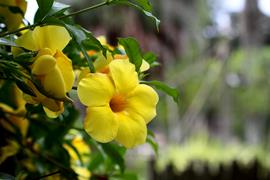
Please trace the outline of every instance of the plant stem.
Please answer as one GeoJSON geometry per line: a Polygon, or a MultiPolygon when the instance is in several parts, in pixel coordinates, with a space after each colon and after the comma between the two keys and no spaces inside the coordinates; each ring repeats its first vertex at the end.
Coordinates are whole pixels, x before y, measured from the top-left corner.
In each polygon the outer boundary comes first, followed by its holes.
{"type": "Polygon", "coordinates": [[[59,170],[54,172],[53,172],[39,177],[32,180],[37,180],[42,179],[46,177],[52,176],[56,174],[60,174],[62,172],[59,170]]]}
{"type": "Polygon", "coordinates": [[[90,10],[91,10],[101,7],[105,5],[108,5],[109,3],[109,1],[106,1],[102,2],[98,4],[85,8],[75,12],[73,12],[69,14],[61,16],[58,18],[61,19],[66,18],[72,16],[86,12],[90,10]]]}
{"type": "Polygon", "coordinates": [[[13,31],[9,32],[5,32],[0,34],[0,37],[3,37],[11,34],[15,34],[19,32],[24,30],[33,28],[41,24],[39,23],[35,23],[35,24],[23,27],[13,31]]]}
{"type": "MultiPolygon", "coordinates": [[[[69,14],[58,17],[60,19],[62,19],[72,16],[83,13],[87,11],[88,11],[101,7],[105,5],[108,5],[110,2],[110,0],[106,0],[106,1],[100,3],[83,9],[79,10],[80,11],[73,12],[69,14]]],[[[44,25],[45,23],[41,21],[41,22],[36,23],[32,25],[26,26],[13,31],[9,32],[0,33],[0,37],[3,37],[8,35],[15,34],[19,32],[24,30],[33,28],[40,25],[44,25]]]]}

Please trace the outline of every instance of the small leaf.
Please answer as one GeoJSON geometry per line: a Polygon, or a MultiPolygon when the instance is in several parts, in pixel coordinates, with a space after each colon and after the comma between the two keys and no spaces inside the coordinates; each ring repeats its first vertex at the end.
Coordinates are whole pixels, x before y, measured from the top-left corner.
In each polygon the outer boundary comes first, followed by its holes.
{"type": "Polygon", "coordinates": [[[142,83],[154,86],[156,88],[164,92],[168,95],[171,96],[176,103],[179,103],[179,98],[180,96],[178,90],[174,88],[170,87],[164,83],[159,81],[142,81],[142,83]]]}
{"type": "Polygon", "coordinates": [[[152,8],[153,10],[152,6],[148,0],[132,0],[135,2],[145,10],[151,12],[152,12],[152,8]]]}
{"type": "Polygon", "coordinates": [[[143,55],[143,59],[149,63],[150,65],[154,63],[156,61],[157,57],[156,55],[151,52],[149,52],[143,55]]]}
{"type": "Polygon", "coordinates": [[[129,37],[127,38],[119,38],[119,44],[121,44],[125,49],[127,55],[128,55],[130,62],[134,64],[137,72],[139,72],[142,62],[143,57],[142,59],[141,50],[139,44],[134,38],[129,37]]]}
{"type": "Polygon", "coordinates": [[[158,151],[159,147],[157,142],[156,142],[154,133],[150,130],[148,130],[148,132],[146,142],[150,144],[150,145],[154,151],[156,155],[158,155],[158,151]]]}

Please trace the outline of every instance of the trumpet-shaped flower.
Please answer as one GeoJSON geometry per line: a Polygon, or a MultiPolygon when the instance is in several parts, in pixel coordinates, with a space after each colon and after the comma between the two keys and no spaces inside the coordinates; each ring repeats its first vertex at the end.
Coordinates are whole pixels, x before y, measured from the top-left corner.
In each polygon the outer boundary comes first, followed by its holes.
{"type": "Polygon", "coordinates": [[[156,116],[156,105],[158,101],[158,95],[151,87],[143,84],[139,84],[138,75],[135,70],[135,66],[128,61],[119,60],[115,60],[108,64],[109,74],[99,73],[90,73],[79,82],[78,89],[78,95],[82,103],[87,106],[87,114],[85,118],[84,127],[89,134],[96,140],[103,143],[115,140],[126,147],[131,148],[145,142],[147,133],[147,129],[146,125],[156,116]]]}
{"type": "Polygon", "coordinates": [[[73,70],[71,61],[62,51],[69,42],[71,38],[68,32],[64,27],[56,26],[45,26],[43,27],[36,27],[33,31],[29,31],[24,34],[17,39],[16,42],[19,46],[23,47],[26,49],[34,51],[38,51],[38,53],[34,60],[34,62],[31,67],[32,74],[38,79],[41,85],[45,92],[45,94],[40,92],[33,83],[29,82],[28,86],[29,85],[32,89],[36,96],[32,96],[26,95],[26,98],[29,103],[40,103],[42,104],[47,115],[51,117],[55,117],[63,111],[63,104],[62,100],[66,98],[66,93],[71,90],[75,77],[73,70]]]}
{"type": "Polygon", "coordinates": [[[3,17],[3,21],[6,25],[8,30],[10,31],[14,30],[18,28],[22,22],[23,17],[25,12],[26,12],[27,4],[25,0],[1,0],[0,12],[0,16],[3,17]],[[15,13],[11,11],[10,7],[16,7],[20,8],[21,12],[17,12],[15,13]]]}

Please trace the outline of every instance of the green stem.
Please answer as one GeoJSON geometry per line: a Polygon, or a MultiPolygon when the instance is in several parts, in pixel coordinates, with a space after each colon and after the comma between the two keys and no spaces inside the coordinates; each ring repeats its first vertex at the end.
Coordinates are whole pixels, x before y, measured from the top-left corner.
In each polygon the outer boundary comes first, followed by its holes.
{"type": "Polygon", "coordinates": [[[105,5],[107,5],[111,2],[109,1],[105,1],[103,2],[102,2],[98,4],[85,8],[75,12],[73,12],[69,14],[61,16],[58,18],[61,19],[66,18],[72,16],[86,12],[97,8],[101,7],[105,5]]]}
{"type": "MultiPolygon", "coordinates": [[[[80,11],[73,12],[69,14],[58,17],[60,19],[62,19],[72,16],[83,13],[87,11],[88,11],[101,7],[105,5],[109,5],[111,1],[110,0],[106,0],[106,1],[100,3],[83,9],[79,10],[80,11]]],[[[18,29],[14,31],[1,33],[0,36],[1,37],[3,37],[8,35],[15,34],[19,32],[27,29],[31,29],[35,27],[40,25],[44,25],[46,23],[42,22],[38,22],[40,23],[35,23],[35,24],[23,27],[18,29]]]]}

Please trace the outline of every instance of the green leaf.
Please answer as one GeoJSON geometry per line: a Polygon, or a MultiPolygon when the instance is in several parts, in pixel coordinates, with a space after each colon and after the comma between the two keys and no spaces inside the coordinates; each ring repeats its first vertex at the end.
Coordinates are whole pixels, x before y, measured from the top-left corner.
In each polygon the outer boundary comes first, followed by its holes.
{"type": "Polygon", "coordinates": [[[138,4],[140,6],[145,10],[151,12],[152,12],[152,7],[151,3],[147,0],[133,0],[133,2],[137,2],[133,4],[138,4]]]}
{"type": "Polygon", "coordinates": [[[143,55],[143,59],[151,65],[152,64],[156,61],[157,57],[156,55],[151,52],[147,52],[147,53],[143,55]]]}
{"type": "Polygon", "coordinates": [[[155,21],[155,24],[158,31],[159,29],[160,20],[152,14],[152,7],[150,3],[148,2],[150,1],[144,0],[134,0],[133,2],[128,0],[114,0],[109,3],[114,4],[121,4],[130,6],[135,8],[142,12],[147,16],[151,18],[155,21]]]}
{"type": "Polygon", "coordinates": [[[129,58],[130,62],[134,64],[137,72],[139,72],[142,62],[142,57],[141,50],[139,44],[134,38],[129,37],[127,38],[119,38],[119,44],[121,44],[124,48],[129,58]]]}
{"type": "Polygon", "coordinates": [[[156,88],[164,92],[168,95],[171,96],[176,103],[179,103],[179,98],[180,96],[178,90],[174,88],[170,87],[164,83],[159,81],[142,81],[142,83],[154,86],[156,88]]]}
{"type": "Polygon", "coordinates": [[[157,142],[156,142],[154,133],[150,130],[148,130],[146,142],[150,144],[150,145],[154,151],[156,155],[158,155],[158,151],[159,147],[157,142]]]}
{"type": "Polygon", "coordinates": [[[121,147],[115,144],[109,143],[105,143],[107,144],[101,144],[102,147],[105,152],[111,159],[115,164],[119,165],[121,172],[123,173],[125,169],[125,164],[124,157],[123,157],[126,150],[124,147],[121,147]]]}
{"type": "Polygon", "coordinates": [[[54,1],[55,0],[37,0],[38,5],[39,7],[35,15],[34,20],[36,22],[38,22],[42,20],[47,14],[51,9],[53,5],[54,1]]]}
{"type": "Polygon", "coordinates": [[[89,165],[88,168],[90,171],[93,171],[98,168],[99,165],[104,162],[104,158],[103,157],[100,153],[97,153],[93,154],[92,152],[91,156],[91,160],[89,165]]]}
{"type": "Polygon", "coordinates": [[[0,45],[11,46],[15,47],[19,47],[15,42],[6,38],[0,38],[0,45]]]}
{"type": "Polygon", "coordinates": [[[93,59],[92,59],[88,56],[86,46],[85,48],[85,43],[90,44],[98,48],[106,55],[106,50],[101,44],[92,34],[92,33],[86,30],[80,26],[65,24],[65,26],[70,33],[76,43],[78,47],[82,52],[85,58],[87,59],[90,71],[95,73],[95,69],[93,63],[93,59]]]}
{"type": "Polygon", "coordinates": [[[58,2],[54,2],[50,10],[47,14],[47,16],[56,16],[62,14],[67,10],[71,7],[70,6],[66,4],[58,2]]]}

